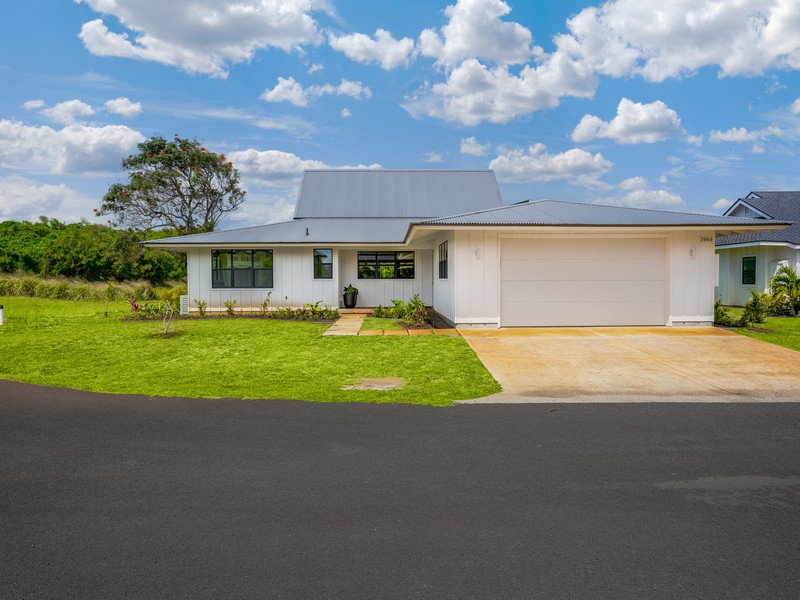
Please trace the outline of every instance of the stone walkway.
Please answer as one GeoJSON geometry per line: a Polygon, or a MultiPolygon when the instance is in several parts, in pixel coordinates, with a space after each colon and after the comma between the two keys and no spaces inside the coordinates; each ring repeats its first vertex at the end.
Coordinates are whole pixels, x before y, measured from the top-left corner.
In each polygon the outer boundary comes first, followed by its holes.
{"type": "Polygon", "coordinates": [[[456,329],[433,329],[391,330],[369,330],[361,331],[361,327],[367,314],[342,314],[339,318],[323,335],[328,336],[406,336],[433,335],[441,335],[451,337],[458,337],[459,334],[456,329]]]}
{"type": "Polygon", "coordinates": [[[366,316],[365,314],[341,314],[340,316],[323,335],[326,336],[354,336],[358,334],[366,316]]]}

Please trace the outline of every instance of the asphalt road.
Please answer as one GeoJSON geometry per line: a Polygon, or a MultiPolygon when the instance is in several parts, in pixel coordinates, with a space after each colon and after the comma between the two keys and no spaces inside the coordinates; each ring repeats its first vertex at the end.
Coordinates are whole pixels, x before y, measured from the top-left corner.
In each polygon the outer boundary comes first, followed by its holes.
{"type": "Polygon", "coordinates": [[[451,408],[259,401],[171,399],[93,394],[0,381],[0,599],[84,598],[441,599],[648,599],[798,599],[800,587],[800,404],[463,405],[451,408]]]}

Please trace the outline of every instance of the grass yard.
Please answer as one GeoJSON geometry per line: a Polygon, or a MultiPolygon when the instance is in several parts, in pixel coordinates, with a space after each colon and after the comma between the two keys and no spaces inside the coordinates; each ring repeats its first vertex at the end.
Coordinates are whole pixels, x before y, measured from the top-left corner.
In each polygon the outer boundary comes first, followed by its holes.
{"type": "MultiPolygon", "coordinates": [[[[740,328],[735,328],[734,331],[744,335],[781,346],[795,350],[800,351],[800,317],[768,317],[764,323],[754,324],[752,328],[769,330],[769,333],[758,332],[740,328]]],[[[734,319],[739,319],[744,309],[737,307],[730,307],[726,309],[734,319]]]]}
{"type": "Polygon", "coordinates": [[[403,330],[404,328],[397,324],[397,320],[389,318],[366,317],[361,327],[361,330],[403,330]]]}
{"type": "Polygon", "coordinates": [[[213,398],[228,397],[247,399],[287,399],[449,405],[455,400],[479,397],[498,392],[500,388],[463,339],[433,336],[405,337],[321,337],[327,325],[254,319],[198,319],[174,321],[166,338],[160,321],[124,322],[119,319],[130,314],[128,303],[116,302],[109,304],[109,318],[103,318],[103,302],[77,302],[0,296],[0,302],[5,308],[5,325],[0,328],[0,378],[97,392],[213,398]],[[339,389],[361,377],[392,377],[405,379],[402,389],[384,391],[339,389]]]}

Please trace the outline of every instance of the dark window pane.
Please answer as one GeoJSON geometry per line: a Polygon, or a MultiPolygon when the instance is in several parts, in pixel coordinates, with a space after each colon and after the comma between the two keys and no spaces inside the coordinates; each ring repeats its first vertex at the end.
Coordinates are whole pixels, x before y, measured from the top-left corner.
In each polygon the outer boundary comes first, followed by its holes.
{"type": "Polygon", "coordinates": [[[397,252],[396,255],[397,260],[412,260],[413,262],[414,256],[414,252],[397,252]]]}
{"type": "Polygon", "coordinates": [[[229,252],[219,251],[212,251],[212,268],[215,269],[230,268],[231,264],[231,255],[229,252]]]}
{"type": "Polygon", "coordinates": [[[256,269],[254,273],[255,277],[255,287],[264,288],[269,288],[273,287],[273,273],[272,269],[256,269]]]}
{"type": "Polygon", "coordinates": [[[742,285],[754,285],[756,281],[756,257],[744,257],[742,263],[742,285]]]}
{"type": "Polygon", "coordinates": [[[217,288],[224,288],[231,287],[231,272],[228,268],[224,270],[212,270],[212,287],[217,288]]]}
{"type": "Polygon", "coordinates": [[[398,269],[398,273],[397,278],[402,279],[414,279],[414,264],[400,264],[398,269]]]}
{"type": "Polygon", "coordinates": [[[248,269],[252,268],[252,254],[248,251],[236,251],[233,255],[233,267],[236,269],[248,269]]]}
{"type": "Polygon", "coordinates": [[[314,277],[317,279],[328,279],[332,278],[332,265],[328,264],[314,264],[314,277]]]}
{"type": "Polygon", "coordinates": [[[360,261],[364,260],[365,261],[375,261],[376,259],[376,253],[360,252],[358,254],[358,260],[360,261]]]}
{"type": "Polygon", "coordinates": [[[259,268],[272,268],[272,250],[266,251],[255,251],[253,254],[253,267],[258,269],[259,268]]]}
{"type": "Polygon", "coordinates": [[[391,279],[395,278],[396,266],[394,261],[390,262],[383,262],[379,263],[378,270],[378,277],[382,279],[391,279]]]}
{"type": "Polygon", "coordinates": [[[375,279],[376,275],[375,264],[373,263],[359,263],[358,268],[358,279],[375,279]]]}
{"type": "Polygon", "coordinates": [[[314,258],[315,262],[322,263],[332,263],[332,249],[314,249],[314,258]]]}
{"type": "Polygon", "coordinates": [[[253,271],[250,269],[235,269],[233,272],[233,287],[238,288],[248,288],[253,287],[253,271]]]}
{"type": "Polygon", "coordinates": [[[332,249],[315,249],[313,258],[314,262],[314,278],[321,279],[325,279],[332,278],[333,253],[332,249]]]}

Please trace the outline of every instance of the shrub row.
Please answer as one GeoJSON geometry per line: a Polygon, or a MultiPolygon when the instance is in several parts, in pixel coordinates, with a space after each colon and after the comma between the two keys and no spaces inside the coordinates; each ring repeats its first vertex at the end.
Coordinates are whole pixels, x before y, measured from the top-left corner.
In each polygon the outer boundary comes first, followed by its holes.
{"type": "MultiPolygon", "coordinates": [[[[238,316],[261,317],[280,320],[325,321],[333,321],[339,317],[338,309],[325,306],[320,306],[321,302],[306,305],[298,308],[281,307],[269,309],[268,302],[264,304],[259,312],[236,313],[236,300],[225,301],[226,313],[231,316],[238,316]]],[[[131,300],[131,310],[134,318],[145,319],[161,318],[165,315],[166,302],[170,302],[171,308],[176,309],[176,301],[168,292],[159,294],[163,301],[159,302],[147,302],[141,303],[131,300]]],[[[207,304],[202,301],[196,301],[200,317],[205,316],[207,304]]]]}
{"type": "Polygon", "coordinates": [[[0,275],[0,296],[16,296],[81,301],[123,300],[133,298],[137,300],[152,300],[168,292],[172,294],[186,294],[185,286],[178,284],[163,288],[156,288],[146,281],[131,281],[120,283],[89,282],[68,278],[50,278],[28,275],[0,275]]]}

